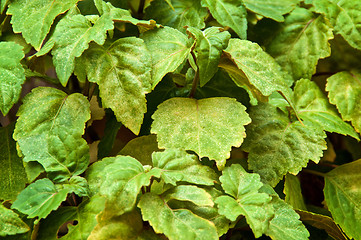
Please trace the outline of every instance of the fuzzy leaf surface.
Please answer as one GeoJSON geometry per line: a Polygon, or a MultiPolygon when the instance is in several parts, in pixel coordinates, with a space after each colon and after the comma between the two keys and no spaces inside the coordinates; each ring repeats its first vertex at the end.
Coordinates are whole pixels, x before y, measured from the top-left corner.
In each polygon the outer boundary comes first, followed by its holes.
{"type": "Polygon", "coordinates": [[[281,2],[270,0],[243,0],[245,7],[249,10],[255,13],[274,20],[279,22],[283,22],[284,20],[283,14],[284,15],[292,11],[300,1],[301,0],[284,0],[281,2]]]}
{"type": "Polygon", "coordinates": [[[16,142],[12,139],[13,127],[14,125],[4,128],[0,128],[0,173],[1,171],[0,180],[0,199],[5,200],[15,200],[16,196],[23,190],[27,182],[27,176],[24,168],[22,159],[18,155],[16,149],[16,142]]]}
{"type": "Polygon", "coordinates": [[[22,85],[25,81],[25,71],[22,66],[20,62],[24,57],[24,53],[21,46],[13,42],[0,42],[0,77],[0,110],[3,115],[7,115],[9,111],[12,107],[19,99],[22,87],[22,85]]]}
{"type": "MultiPolygon", "coordinates": [[[[330,104],[327,98],[324,94],[319,88],[316,83],[306,79],[302,79],[296,82],[294,89],[294,95],[295,105],[299,115],[304,121],[308,121],[315,125],[315,127],[320,127],[324,130],[330,132],[335,132],[340,134],[347,135],[354,137],[355,139],[359,139],[358,135],[352,127],[347,123],[342,120],[334,106],[330,104]]],[[[337,93],[340,87],[338,84],[337,89],[337,93]]]]}
{"type": "Polygon", "coordinates": [[[102,159],[103,160],[92,165],[88,172],[87,178],[91,189],[94,194],[99,190],[99,194],[106,197],[106,207],[110,207],[114,210],[115,208],[118,216],[131,210],[135,206],[138,195],[142,186],[146,186],[150,184],[150,180],[152,172],[145,173],[143,166],[134,158],[127,156],[119,156],[102,159]]]}
{"type": "Polygon", "coordinates": [[[205,27],[204,20],[207,14],[207,10],[201,6],[200,0],[172,0],[172,6],[168,4],[165,0],[155,0],[151,2],[150,6],[146,8],[145,12],[148,19],[153,19],[160,24],[168,26],[176,29],[182,32],[185,32],[184,26],[194,27],[198,29],[202,29],[205,27]]]}
{"type": "Polygon", "coordinates": [[[210,98],[198,100],[187,98],[173,98],[166,101],[159,105],[157,111],[152,115],[153,121],[151,132],[157,134],[158,144],[160,148],[176,148],[195,151],[201,157],[208,157],[217,162],[217,166],[221,168],[225,165],[226,159],[230,157],[230,151],[232,146],[239,147],[242,143],[246,135],[244,125],[249,124],[251,120],[246,112],[246,108],[234,99],[228,98],[221,97],[217,98],[210,98]]]}
{"type": "Polygon", "coordinates": [[[30,229],[27,224],[24,223],[19,217],[16,213],[0,204],[0,237],[4,237],[8,235],[14,235],[24,233],[29,231],[30,229]]]}
{"type": "Polygon", "coordinates": [[[217,174],[209,167],[201,164],[196,156],[188,153],[184,151],[173,149],[167,149],[163,152],[154,152],[152,155],[152,160],[154,168],[162,170],[160,176],[165,182],[176,186],[177,182],[181,181],[201,185],[213,185],[217,179],[217,174]]]}
{"type": "Polygon", "coordinates": [[[81,137],[84,133],[85,122],[90,119],[89,103],[85,97],[78,93],[67,95],[58,89],[46,87],[39,87],[32,90],[24,99],[22,105],[17,113],[19,117],[16,124],[14,134],[14,139],[17,140],[21,150],[25,157],[24,162],[34,161],[38,161],[44,168],[51,179],[57,182],[61,182],[74,175],[79,175],[87,168],[89,159],[89,152],[87,142],[81,137]]]}
{"type": "Polygon", "coordinates": [[[67,189],[62,189],[58,191],[55,185],[49,179],[45,178],[37,181],[31,184],[20,193],[17,197],[16,201],[13,203],[12,208],[17,210],[23,213],[28,215],[28,218],[40,217],[38,219],[45,218],[48,216],[50,212],[58,208],[63,201],[65,200],[68,193],[67,189]]]}
{"type": "Polygon", "coordinates": [[[143,116],[146,111],[146,103],[145,94],[150,92],[152,87],[151,68],[151,57],[144,43],[141,39],[133,37],[122,38],[110,44],[107,43],[102,46],[94,44],[83,54],[78,64],[85,66],[86,73],[88,77],[89,81],[99,84],[100,94],[104,107],[112,109],[118,121],[122,122],[129,129],[136,134],[138,134],[143,120],[143,116]]]}
{"type": "Polygon", "coordinates": [[[224,169],[220,178],[222,186],[226,193],[232,196],[232,197],[224,195],[217,198],[215,201],[219,209],[219,213],[225,216],[232,221],[235,221],[239,215],[244,215],[256,238],[260,237],[268,228],[268,223],[274,214],[273,209],[268,206],[268,204],[271,200],[271,198],[268,194],[262,193],[258,191],[263,185],[258,174],[253,174],[247,173],[239,164],[234,164],[224,169]]]}
{"type": "Polygon", "coordinates": [[[13,29],[14,33],[22,33],[22,35],[28,43],[32,45],[37,50],[39,50],[45,38],[49,32],[55,18],[59,15],[65,12],[75,5],[80,0],[16,0],[11,2],[8,9],[7,14],[12,15],[11,22],[13,29]]]}
{"type": "Polygon", "coordinates": [[[140,37],[144,40],[145,44],[151,55],[152,63],[152,89],[156,86],[168,72],[173,72],[178,66],[182,64],[187,57],[190,52],[193,42],[192,40],[187,39],[186,35],[182,33],[175,29],[168,27],[163,27],[165,28],[154,29],[143,33],[140,37]]]}
{"type": "Polygon", "coordinates": [[[219,239],[218,236],[215,225],[211,222],[194,214],[190,211],[186,209],[180,209],[174,210],[169,207],[160,196],[151,193],[147,193],[142,196],[138,205],[142,212],[143,220],[148,221],[153,228],[158,233],[163,233],[170,239],[188,240],[205,239],[213,240],[219,239]]]}
{"type": "Polygon", "coordinates": [[[199,72],[200,86],[203,87],[214,75],[218,70],[218,64],[223,50],[228,46],[228,42],[231,36],[229,32],[225,31],[220,31],[220,28],[213,27],[205,29],[204,31],[199,30],[195,28],[190,27],[186,29],[196,40],[195,50],[197,54],[197,63],[199,68],[199,72]]]}
{"type": "Polygon", "coordinates": [[[264,185],[260,190],[261,192],[269,194],[272,198],[270,205],[273,207],[275,215],[269,223],[269,226],[265,234],[272,238],[274,240],[281,240],[285,239],[296,240],[305,240],[309,239],[310,234],[306,228],[300,220],[299,221],[300,216],[295,212],[291,206],[286,203],[281,199],[279,197],[275,191],[268,185],[264,185]]]}
{"type": "Polygon", "coordinates": [[[264,103],[260,103],[256,106],[251,108],[250,115],[252,122],[246,129],[248,135],[243,145],[243,149],[249,153],[248,160],[249,168],[260,174],[262,181],[274,186],[289,172],[295,175],[311,160],[317,163],[323,154],[323,150],[326,150],[325,134],[322,130],[303,124],[296,120],[292,122],[286,114],[277,108],[269,104],[264,103]]]}
{"type": "Polygon", "coordinates": [[[198,206],[209,207],[213,207],[214,204],[212,200],[212,196],[203,189],[193,185],[179,185],[169,190],[165,193],[164,198],[168,201],[173,199],[181,201],[189,201],[193,203],[198,206]]]}
{"type": "Polygon", "coordinates": [[[359,113],[361,112],[361,74],[358,72],[340,72],[327,79],[326,91],[328,92],[329,101],[336,106],[342,117],[343,121],[351,121],[351,123],[357,132],[361,132],[361,118],[359,113]]]}
{"type": "Polygon", "coordinates": [[[212,15],[218,22],[224,26],[228,26],[242,39],[247,39],[247,11],[244,5],[241,0],[201,0],[202,6],[207,7],[212,15]]]}
{"type": "MultiPolygon", "coordinates": [[[[232,60],[248,79],[249,83],[259,90],[262,95],[267,96],[271,95],[274,91],[281,91],[288,101],[291,101],[291,91],[287,84],[284,75],[281,70],[281,68],[272,57],[265,52],[258,44],[245,40],[235,39],[231,39],[227,48],[224,52],[229,59],[232,60]]],[[[240,81],[243,78],[233,78],[240,81]]],[[[242,80],[239,85],[245,84],[242,80]]]]}
{"type": "Polygon", "coordinates": [[[286,71],[296,80],[303,78],[311,79],[311,76],[315,73],[317,64],[319,59],[327,57],[331,54],[331,50],[328,41],[333,38],[332,28],[329,25],[325,18],[321,15],[316,15],[307,9],[301,8],[297,8],[286,17],[285,21],[282,26],[280,31],[268,45],[267,50],[275,59],[280,65],[286,71]]]}
{"type": "Polygon", "coordinates": [[[63,86],[66,86],[69,78],[74,70],[75,64],[75,58],[80,56],[89,46],[89,43],[93,41],[100,45],[103,45],[105,41],[107,31],[114,28],[112,20],[109,15],[103,15],[93,24],[84,16],[80,14],[69,16],[62,19],[56,26],[52,39],[55,43],[53,50],[52,49],[53,60],[58,77],[63,86]]]}
{"type": "Polygon", "coordinates": [[[314,0],[313,3],[316,11],[325,15],[334,27],[334,31],[338,34],[341,34],[348,43],[353,47],[361,50],[361,30],[360,26],[361,22],[361,2],[357,1],[328,0],[314,0]]]}
{"type": "Polygon", "coordinates": [[[324,190],[325,198],[328,208],[331,212],[335,222],[340,225],[344,232],[351,238],[357,239],[361,238],[361,221],[360,217],[361,213],[361,205],[359,199],[361,199],[361,189],[360,185],[361,177],[361,160],[358,160],[338,167],[326,174],[325,181],[325,186],[324,190]]]}

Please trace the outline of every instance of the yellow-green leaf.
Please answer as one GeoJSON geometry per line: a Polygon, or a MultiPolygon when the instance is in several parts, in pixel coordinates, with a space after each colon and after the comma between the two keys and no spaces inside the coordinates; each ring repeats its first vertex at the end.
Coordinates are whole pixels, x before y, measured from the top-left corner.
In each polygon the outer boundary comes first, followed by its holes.
{"type": "Polygon", "coordinates": [[[151,132],[157,134],[158,143],[160,148],[176,148],[195,151],[201,157],[208,157],[212,160],[216,161],[219,168],[224,167],[226,159],[230,157],[230,151],[232,146],[239,147],[242,143],[246,135],[244,125],[249,124],[251,120],[246,112],[246,108],[234,99],[221,97],[217,98],[210,98],[198,100],[187,98],[173,98],[166,101],[159,105],[157,110],[152,117],[154,120],[152,127],[151,132]]]}
{"type": "Polygon", "coordinates": [[[24,233],[29,231],[30,230],[29,226],[24,223],[19,217],[16,213],[0,204],[0,237],[4,237],[10,235],[14,235],[24,233]]]}

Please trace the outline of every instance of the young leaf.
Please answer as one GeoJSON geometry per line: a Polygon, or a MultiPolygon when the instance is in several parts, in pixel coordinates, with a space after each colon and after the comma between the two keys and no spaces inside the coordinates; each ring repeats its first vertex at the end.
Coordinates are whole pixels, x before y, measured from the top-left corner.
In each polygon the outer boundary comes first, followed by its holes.
{"type": "Polygon", "coordinates": [[[204,20],[207,14],[207,10],[201,6],[200,0],[172,0],[172,7],[164,0],[152,0],[150,6],[146,8],[145,12],[148,19],[153,19],[159,23],[176,29],[182,32],[185,32],[184,26],[194,27],[198,29],[202,29],[205,27],[204,20]]]}
{"type": "Polygon", "coordinates": [[[4,237],[10,235],[14,235],[27,232],[31,229],[19,218],[19,217],[16,213],[0,204],[0,237],[4,237]]]}
{"type": "Polygon", "coordinates": [[[99,190],[99,194],[106,197],[106,207],[111,207],[113,214],[120,215],[133,209],[136,203],[137,197],[142,186],[148,186],[153,172],[145,173],[143,166],[134,158],[127,156],[119,156],[102,159],[103,160],[92,165],[87,172],[87,178],[93,194],[97,193],[99,190]]]}
{"type": "Polygon", "coordinates": [[[163,28],[155,29],[144,32],[141,36],[145,43],[147,48],[151,54],[152,64],[152,89],[156,86],[168,72],[173,72],[178,66],[182,64],[187,57],[190,51],[194,41],[188,40],[186,36],[177,30],[169,27],[165,27],[163,28]]]}
{"type": "Polygon", "coordinates": [[[60,185],[57,185],[58,189],[63,188],[61,189],[66,189],[69,193],[73,192],[80,197],[89,196],[89,187],[87,182],[85,178],[78,176],[73,176],[69,181],[68,183],[60,185]]]}
{"type": "Polygon", "coordinates": [[[16,0],[11,2],[8,9],[7,14],[12,15],[11,22],[13,29],[14,33],[22,33],[22,35],[28,43],[32,45],[37,50],[39,50],[45,38],[50,30],[52,24],[56,16],[65,12],[75,5],[80,0],[16,0]]]}
{"type": "Polygon", "coordinates": [[[216,161],[219,168],[224,167],[226,159],[230,157],[230,151],[232,146],[239,147],[242,143],[245,136],[245,132],[244,125],[250,124],[251,120],[246,112],[246,108],[234,99],[218,97],[220,98],[210,98],[198,100],[187,98],[173,98],[166,101],[159,105],[157,111],[152,115],[153,121],[151,132],[157,134],[158,143],[160,148],[176,148],[195,151],[201,157],[207,157],[216,161]]]}
{"type": "Polygon", "coordinates": [[[75,64],[75,58],[80,56],[89,46],[89,43],[93,41],[100,45],[103,45],[105,41],[107,31],[114,28],[112,20],[109,15],[102,15],[93,25],[89,19],[80,14],[69,16],[64,18],[57,24],[52,38],[55,43],[53,50],[52,49],[53,60],[59,80],[63,86],[66,86],[69,78],[74,70],[75,64]]]}
{"type": "MultiPolygon", "coordinates": [[[[294,89],[294,95],[295,105],[299,115],[302,120],[312,123],[316,127],[321,128],[326,131],[331,132],[335,132],[340,134],[347,135],[351,136],[359,140],[358,134],[355,131],[350,125],[342,120],[339,116],[336,109],[330,104],[327,98],[319,88],[316,83],[306,79],[302,79],[296,82],[294,89]]],[[[339,92],[339,84],[336,91],[339,92]]]]}
{"type": "Polygon", "coordinates": [[[361,74],[358,72],[340,72],[327,79],[326,91],[328,92],[329,101],[336,106],[342,117],[344,121],[351,121],[351,123],[358,133],[361,131],[361,119],[360,115],[361,107],[361,84],[360,86],[361,74]]]}
{"type": "Polygon", "coordinates": [[[204,31],[199,30],[195,28],[190,27],[186,29],[189,33],[193,35],[196,40],[195,50],[197,54],[197,64],[199,69],[199,73],[200,85],[202,87],[211,79],[218,70],[218,64],[223,50],[228,46],[228,42],[231,36],[228,31],[220,31],[220,28],[213,27],[205,29],[204,31]]]}
{"type": "Polygon", "coordinates": [[[243,4],[242,0],[201,0],[202,6],[207,7],[213,16],[218,22],[224,26],[227,26],[234,30],[238,36],[242,39],[247,39],[247,11],[243,4]]]}
{"type": "Polygon", "coordinates": [[[301,190],[300,182],[297,176],[295,176],[291,174],[288,174],[285,176],[284,189],[283,191],[285,195],[285,202],[290,205],[291,205],[293,209],[303,210],[307,210],[304,200],[301,190]]]}
{"type": "Polygon", "coordinates": [[[284,20],[283,14],[284,15],[292,11],[300,1],[301,0],[284,0],[281,2],[270,0],[243,0],[245,7],[249,10],[255,13],[274,20],[279,22],[283,22],[284,20]]]}
{"type": "Polygon", "coordinates": [[[361,2],[357,1],[351,1],[329,0],[314,0],[313,3],[316,12],[323,13],[328,19],[334,27],[335,33],[341,34],[348,43],[353,47],[361,50],[361,31],[359,27],[361,23],[361,2]]]}
{"type": "Polygon", "coordinates": [[[212,200],[212,196],[203,189],[196,186],[190,185],[179,185],[169,190],[163,194],[166,202],[173,199],[181,201],[189,201],[193,203],[198,206],[205,207],[213,207],[214,204],[212,200]]]}
{"type": "Polygon", "coordinates": [[[194,154],[189,154],[184,151],[173,149],[167,149],[163,152],[153,152],[152,157],[153,165],[155,169],[161,169],[161,177],[165,182],[176,186],[177,182],[181,181],[201,185],[213,185],[217,179],[217,174],[209,167],[202,165],[194,154]]]}
{"type": "Polygon", "coordinates": [[[19,99],[22,87],[22,85],[25,81],[25,71],[20,62],[24,57],[24,53],[21,46],[13,42],[0,42],[0,73],[1,77],[0,86],[0,110],[3,115],[7,115],[9,111],[12,107],[19,99]]]}
{"type": "Polygon", "coordinates": [[[361,159],[356,161],[340,166],[326,174],[325,179],[325,186],[324,190],[325,198],[328,208],[331,212],[334,220],[350,238],[359,239],[361,238],[361,220],[359,217],[361,213],[361,205],[359,199],[361,199],[361,191],[360,187],[361,175],[361,159]]]}
{"type": "Polygon", "coordinates": [[[333,38],[332,29],[322,15],[315,15],[309,10],[302,8],[296,8],[286,19],[282,26],[281,30],[270,43],[267,47],[267,53],[268,51],[282,67],[286,71],[296,80],[303,78],[311,79],[311,76],[315,73],[318,60],[326,57],[331,54],[331,50],[328,41],[333,38]]]}
{"type": "MultiPolygon", "coordinates": [[[[268,96],[277,91],[281,92],[285,96],[287,101],[291,103],[291,91],[281,70],[281,68],[272,57],[262,50],[260,46],[247,40],[231,39],[227,48],[224,52],[229,59],[233,61],[242,72],[248,79],[249,83],[259,90],[260,93],[264,96],[268,96]]],[[[237,84],[241,85],[246,84],[242,81],[237,84]]],[[[242,80],[240,77],[234,80],[242,80]]]]}
{"type": "Polygon", "coordinates": [[[23,164],[22,159],[18,155],[16,149],[16,144],[12,137],[14,125],[13,124],[5,128],[0,128],[0,173],[1,171],[0,180],[0,199],[5,200],[14,200],[21,190],[23,190],[27,182],[27,178],[25,170],[23,164]]]}
{"type": "Polygon", "coordinates": [[[39,220],[48,216],[50,212],[58,208],[63,201],[65,200],[68,193],[67,189],[62,189],[59,191],[53,183],[49,179],[45,178],[37,181],[31,184],[26,188],[18,195],[16,201],[12,204],[12,209],[16,209],[22,213],[27,214],[29,218],[39,217],[39,220]]]}
{"type": "Polygon", "coordinates": [[[172,210],[161,197],[151,193],[147,193],[142,196],[138,205],[142,212],[143,220],[148,221],[153,228],[158,233],[163,233],[171,240],[175,239],[184,240],[208,239],[210,240],[219,238],[215,227],[213,223],[194,214],[190,211],[186,209],[182,209],[172,210]]]}
{"type": "Polygon", "coordinates": [[[268,228],[268,223],[273,216],[273,209],[269,207],[268,203],[270,202],[271,198],[268,194],[257,192],[262,186],[259,175],[247,173],[241,166],[242,165],[234,164],[224,169],[220,178],[222,186],[226,193],[232,196],[232,197],[224,195],[217,198],[215,201],[219,209],[219,213],[225,216],[232,221],[235,221],[239,215],[244,215],[256,238],[260,237],[268,228]]]}
{"type": "Polygon", "coordinates": [[[57,182],[62,182],[72,176],[81,174],[87,167],[89,159],[88,146],[83,138],[85,122],[90,119],[89,103],[85,97],[78,93],[67,95],[58,89],[46,87],[39,87],[35,89],[24,98],[23,103],[18,112],[19,117],[17,121],[14,133],[14,139],[17,140],[24,157],[24,162],[34,161],[38,161],[48,173],[49,178],[57,182]]]}
{"type": "Polygon", "coordinates": [[[143,116],[147,109],[146,104],[145,94],[150,92],[152,87],[151,70],[151,62],[150,55],[144,43],[141,39],[133,37],[121,38],[110,44],[107,43],[102,46],[94,44],[82,55],[78,64],[82,64],[85,68],[89,81],[99,84],[100,95],[104,107],[112,109],[118,121],[122,122],[129,129],[136,134],[138,134],[143,120],[143,116]]]}
{"type": "Polygon", "coordinates": [[[308,125],[303,124],[296,120],[293,123],[286,114],[277,108],[269,104],[263,103],[258,103],[260,104],[250,109],[250,115],[252,122],[246,130],[248,136],[242,146],[245,151],[249,152],[248,161],[250,169],[260,174],[262,181],[274,186],[289,172],[295,175],[311,160],[317,163],[326,148],[326,143],[324,139],[326,135],[322,130],[308,125]]]}
{"type": "Polygon", "coordinates": [[[268,204],[273,207],[275,215],[269,223],[269,226],[265,234],[269,236],[274,240],[281,240],[285,239],[296,240],[308,240],[310,235],[306,228],[299,219],[300,217],[292,208],[291,206],[284,202],[270,186],[264,185],[259,191],[269,194],[272,198],[271,202],[268,204]]]}

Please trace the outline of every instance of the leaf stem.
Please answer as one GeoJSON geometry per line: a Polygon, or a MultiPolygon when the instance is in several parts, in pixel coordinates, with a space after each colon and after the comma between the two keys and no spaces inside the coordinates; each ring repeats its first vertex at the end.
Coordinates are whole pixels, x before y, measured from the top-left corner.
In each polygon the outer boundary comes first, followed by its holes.
{"type": "Polygon", "coordinates": [[[325,174],[314,170],[307,169],[303,169],[304,172],[309,173],[313,175],[319,176],[324,178],[325,176],[325,174]]]}
{"type": "Polygon", "coordinates": [[[191,50],[191,54],[194,61],[196,65],[196,72],[192,83],[192,87],[191,91],[189,95],[189,98],[193,98],[195,94],[198,84],[199,80],[199,66],[198,66],[196,57],[194,52],[192,51],[191,50]]]}
{"type": "Polygon", "coordinates": [[[145,3],[145,0],[140,0],[140,1],[137,14],[138,16],[138,18],[143,19],[143,15],[145,3]]]}

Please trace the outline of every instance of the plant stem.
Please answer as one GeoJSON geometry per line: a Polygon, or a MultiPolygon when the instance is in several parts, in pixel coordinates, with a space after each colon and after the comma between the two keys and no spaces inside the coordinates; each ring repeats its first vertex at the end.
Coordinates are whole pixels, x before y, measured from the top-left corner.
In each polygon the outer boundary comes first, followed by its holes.
{"type": "Polygon", "coordinates": [[[137,14],[138,16],[138,18],[143,19],[143,13],[145,4],[145,0],[140,0],[140,1],[137,14]]]}
{"type": "Polygon", "coordinates": [[[325,176],[325,174],[320,172],[308,169],[303,169],[304,172],[309,173],[314,175],[319,176],[324,178],[325,176]]]}
{"type": "Polygon", "coordinates": [[[199,68],[197,62],[196,57],[193,51],[191,51],[191,54],[194,61],[196,65],[196,72],[192,83],[192,87],[191,91],[189,95],[189,98],[193,98],[195,94],[198,84],[199,80],[199,68]]]}

